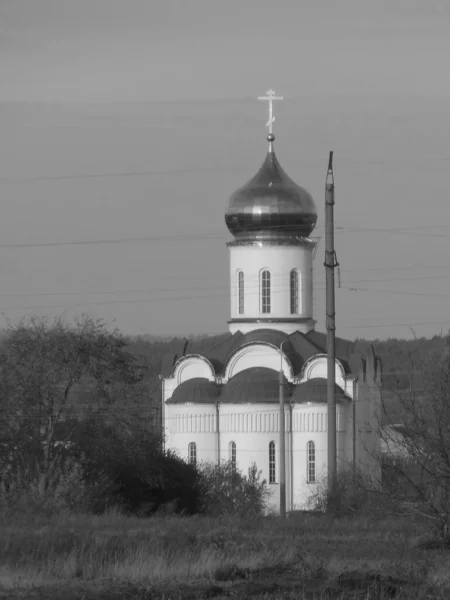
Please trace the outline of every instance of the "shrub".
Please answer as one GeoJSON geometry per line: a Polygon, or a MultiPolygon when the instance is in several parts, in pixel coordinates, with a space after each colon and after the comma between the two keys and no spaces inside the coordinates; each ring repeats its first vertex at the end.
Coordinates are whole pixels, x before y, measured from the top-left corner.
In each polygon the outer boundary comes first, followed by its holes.
{"type": "Polygon", "coordinates": [[[17,462],[12,469],[4,466],[0,475],[0,506],[8,511],[47,512],[53,513],[69,510],[87,508],[91,501],[92,490],[85,481],[82,464],[73,458],[67,457],[54,469],[52,477],[47,480],[45,488],[40,485],[40,475],[39,468],[17,462]]]}
{"type": "Polygon", "coordinates": [[[382,516],[394,510],[394,502],[376,489],[371,481],[361,473],[349,469],[338,474],[336,480],[334,490],[329,491],[326,476],[319,481],[315,492],[308,498],[308,509],[331,513],[337,516],[359,515],[376,516],[382,516]]]}
{"type": "Polygon", "coordinates": [[[222,516],[228,514],[243,516],[261,515],[267,511],[267,502],[271,493],[265,480],[260,479],[261,473],[254,464],[249,468],[247,477],[233,467],[232,462],[228,461],[219,465],[208,462],[202,463],[197,467],[200,478],[199,485],[201,496],[201,512],[213,516],[222,516]]]}
{"type": "Polygon", "coordinates": [[[77,447],[83,447],[84,462],[86,478],[91,487],[100,477],[104,477],[105,485],[97,487],[91,506],[94,513],[101,513],[112,507],[118,508],[128,514],[148,515],[170,504],[178,512],[193,514],[198,510],[198,475],[193,467],[171,453],[162,454],[159,438],[150,432],[138,431],[131,434],[119,432],[113,427],[98,423],[87,423],[81,437],[77,439],[77,447]]]}

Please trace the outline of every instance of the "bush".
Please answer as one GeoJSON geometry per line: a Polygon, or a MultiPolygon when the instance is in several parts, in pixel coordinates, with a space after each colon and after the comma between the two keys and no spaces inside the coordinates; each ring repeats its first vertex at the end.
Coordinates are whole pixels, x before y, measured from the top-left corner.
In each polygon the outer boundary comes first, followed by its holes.
{"type": "Polygon", "coordinates": [[[112,427],[96,423],[89,423],[82,433],[82,439],[77,439],[77,445],[83,448],[85,471],[90,487],[102,476],[107,483],[98,489],[93,497],[92,510],[96,513],[101,513],[112,507],[118,508],[128,514],[148,515],[165,508],[173,511],[191,514],[197,512],[199,503],[198,476],[195,468],[171,453],[162,454],[159,437],[150,432],[141,431],[122,434],[112,427]]]}
{"type": "Polygon", "coordinates": [[[270,493],[266,480],[262,480],[255,464],[250,467],[246,476],[234,469],[230,461],[219,466],[211,463],[203,463],[196,468],[172,453],[162,453],[159,438],[150,432],[136,430],[132,435],[95,420],[79,423],[69,444],[62,444],[58,460],[45,475],[45,486],[40,477],[38,456],[40,448],[36,446],[34,456],[26,459],[18,447],[8,458],[0,461],[0,503],[7,508],[25,506],[30,510],[60,511],[71,510],[101,514],[113,508],[128,515],[149,516],[158,511],[191,514],[201,513],[217,516],[227,515],[248,516],[265,514],[270,493]]]}
{"type": "Polygon", "coordinates": [[[233,469],[232,461],[228,461],[219,465],[207,462],[200,464],[197,469],[200,477],[199,485],[201,494],[201,503],[200,508],[201,512],[213,516],[220,516],[231,514],[242,517],[264,514],[267,510],[267,502],[271,493],[265,480],[260,480],[261,473],[254,464],[249,468],[247,476],[243,475],[240,471],[233,469]]]}
{"type": "Polygon", "coordinates": [[[4,464],[0,477],[0,506],[8,511],[19,511],[52,513],[78,509],[87,509],[90,504],[93,490],[87,484],[85,480],[82,465],[73,458],[68,457],[62,460],[59,465],[55,468],[52,477],[48,480],[43,492],[40,483],[40,473],[36,467],[16,463],[13,468],[7,468],[4,464]]]}
{"type": "Polygon", "coordinates": [[[310,496],[308,502],[308,509],[330,513],[336,516],[358,515],[363,516],[384,516],[394,510],[395,504],[392,500],[377,490],[369,479],[362,474],[349,469],[338,474],[333,492],[329,491],[326,477],[318,482],[315,493],[310,496]]]}

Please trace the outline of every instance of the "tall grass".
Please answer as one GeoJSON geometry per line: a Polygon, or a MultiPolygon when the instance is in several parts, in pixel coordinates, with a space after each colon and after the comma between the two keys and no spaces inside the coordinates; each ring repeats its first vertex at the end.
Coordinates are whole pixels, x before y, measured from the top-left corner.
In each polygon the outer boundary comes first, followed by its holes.
{"type": "Polygon", "coordinates": [[[250,519],[165,516],[158,516],[148,519],[128,518],[114,511],[101,516],[67,514],[51,516],[15,513],[13,521],[5,513],[0,520],[0,586],[9,590],[62,584],[67,585],[93,583],[107,585],[118,582],[135,586],[172,585],[189,582],[258,581],[265,579],[295,582],[299,588],[313,581],[325,584],[346,573],[377,574],[421,585],[450,586],[449,557],[441,552],[427,552],[417,547],[424,534],[418,526],[396,518],[375,521],[368,518],[331,519],[325,516],[294,515],[284,522],[275,517],[250,519]]]}

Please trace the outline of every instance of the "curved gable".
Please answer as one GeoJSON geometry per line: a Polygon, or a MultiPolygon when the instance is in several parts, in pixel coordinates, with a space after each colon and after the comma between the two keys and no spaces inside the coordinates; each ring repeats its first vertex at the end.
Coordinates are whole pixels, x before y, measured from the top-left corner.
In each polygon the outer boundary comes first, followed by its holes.
{"type": "MultiPolygon", "coordinates": [[[[302,383],[312,379],[327,379],[327,374],[328,370],[327,365],[327,354],[318,354],[318,355],[311,357],[303,366],[300,379],[302,383]]],[[[339,359],[335,359],[336,371],[336,384],[348,393],[350,392],[344,367],[339,359]]]]}
{"type": "MultiPolygon", "coordinates": [[[[269,343],[264,343],[263,342],[246,344],[230,355],[225,366],[224,375],[224,383],[242,371],[254,368],[266,368],[276,371],[280,371],[280,352],[279,348],[269,343]]],[[[293,381],[294,376],[292,366],[285,353],[283,351],[282,358],[283,373],[288,381],[293,381]]]]}
{"type": "Polygon", "coordinates": [[[175,364],[172,377],[175,379],[177,385],[194,378],[203,378],[211,381],[215,381],[215,374],[214,367],[208,359],[200,355],[191,354],[181,357],[175,364]]]}

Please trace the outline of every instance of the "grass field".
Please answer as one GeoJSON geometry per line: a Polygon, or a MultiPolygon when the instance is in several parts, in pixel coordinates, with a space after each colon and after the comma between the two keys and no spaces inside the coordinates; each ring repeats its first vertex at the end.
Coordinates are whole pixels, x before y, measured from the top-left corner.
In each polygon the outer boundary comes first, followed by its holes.
{"type": "Polygon", "coordinates": [[[243,520],[223,518],[159,516],[148,519],[128,518],[115,513],[102,516],[70,515],[66,516],[0,515],[0,598],[41,598],[73,600],[88,600],[212,598],[296,599],[361,598],[450,598],[450,550],[422,548],[427,535],[423,525],[394,517],[383,520],[364,518],[334,519],[324,516],[297,514],[283,522],[274,517],[243,520]]]}

